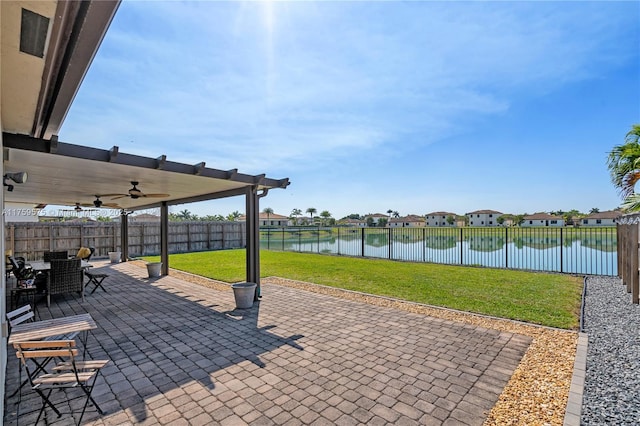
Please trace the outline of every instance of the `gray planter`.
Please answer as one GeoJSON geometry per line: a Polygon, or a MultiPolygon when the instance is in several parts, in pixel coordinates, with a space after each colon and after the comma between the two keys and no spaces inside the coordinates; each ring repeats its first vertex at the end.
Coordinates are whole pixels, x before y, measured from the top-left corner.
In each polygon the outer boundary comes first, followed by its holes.
{"type": "Polygon", "coordinates": [[[231,284],[233,291],[237,309],[247,309],[252,307],[253,305],[254,298],[257,285],[256,283],[251,283],[246,282],[242,283],[231,284]]]}
{"type": "Polygon", "coordinates": [[[161,262],[151,262],[146,265],[147,266],[149,278],[155,278],[160,277],[162,264],[161,262]]]}

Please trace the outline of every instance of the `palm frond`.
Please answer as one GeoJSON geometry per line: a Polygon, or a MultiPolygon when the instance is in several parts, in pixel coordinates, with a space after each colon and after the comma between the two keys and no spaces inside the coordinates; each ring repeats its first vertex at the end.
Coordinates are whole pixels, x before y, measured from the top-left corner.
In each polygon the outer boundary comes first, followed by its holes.
{"type": "Polygon", "coordinates": [[[629,213],[634,212],[640,211],[640,194],[636,194],[634,193],[625,198],[624,202],[621,205],[621,207],[624,211],[629,213]]]}

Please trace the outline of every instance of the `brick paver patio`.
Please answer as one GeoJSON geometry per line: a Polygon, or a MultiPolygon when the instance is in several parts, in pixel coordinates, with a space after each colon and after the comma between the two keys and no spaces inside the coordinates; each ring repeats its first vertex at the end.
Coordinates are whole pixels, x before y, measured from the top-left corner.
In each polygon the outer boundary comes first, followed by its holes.
{"type": "MultiPolygon", "coordinates": [[[[472,326],[275,285],[263,285],[262,300],[249,310],[234,310],[233,292],[215,290],[170,277],[148,280],[146,270],[131,264],[94,263],[111,276],[104,283],[108,293],[99,290],[88,296],[84,305],[76,296],[58,296],[49,311],[44,304],[38,305],[42,319],[89,312],[99,325],[88,340],[89,357],[111,359],[93,394],[105,412],[101,417],[90,405],[82,424],[101,425],[140,424],[230,425],[253,424],[369,424],[426,425],[432,424],[481,425],[531,342],[528,337],[472,326]]],[[[20,405],[20,424],[32,424],[39,408],[39,399],[26,387],[20,405]]],[[[10,347],[5,394],[10,395],[17,387],[17,362],[10,347]]],[[[59,419],[48,409],[49,424],[72,424],[69,405],[61,401],[64,415],[59,419]]],[[[5,424],[16,424],[16,396],[6,401],[5,424]]],[[[77,408],[78,398],[70,403],[77,408]]]]}

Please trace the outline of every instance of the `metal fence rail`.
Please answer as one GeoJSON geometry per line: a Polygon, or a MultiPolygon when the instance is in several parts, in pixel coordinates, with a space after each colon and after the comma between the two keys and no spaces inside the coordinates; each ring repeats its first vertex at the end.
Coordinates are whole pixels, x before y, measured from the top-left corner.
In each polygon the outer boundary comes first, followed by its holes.
{"type": "Polygon", "coordinates": [[[514,269],[582,274],[617,275],[618,268],[617,253],[617,236],[615,227],[545,228],[524,227],[504,228],[467,227],[461,228],[417,227],[391,228],[307,227],[262,228],[261,233],[261,249],[331,254],[457,265],[470,265],[514,269]]]}

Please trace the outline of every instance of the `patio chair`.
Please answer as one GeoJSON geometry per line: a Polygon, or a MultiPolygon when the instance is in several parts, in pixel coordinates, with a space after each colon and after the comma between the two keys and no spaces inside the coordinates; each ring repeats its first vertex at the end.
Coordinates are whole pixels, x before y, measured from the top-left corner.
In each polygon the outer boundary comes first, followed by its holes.
{"type": "MultiPolygon", "coordinates": [[[[9,325],[8,327],[9,335],[10,337],[13,327],[26,322],[33,322],[35,319],[34,311],[31,309],[31,305],[27,304],[6,314],[7,321],[9,325]]],[[[80,332],[75,331],[64,334],[47,337],[42,340],[54,341],[59,340],[68,340],[75,339],[80,332]]],[[[39,363],[35,359],[36,368],[33,374],[37,374],[45,369],[45,364],[39,363]]],[[[21,388],[27,384],[27,380],[21,383],[20,387],[13,392],[9,397],[13,397],[21,388]]]]}
{"type": "Polygon", "coordinates": [[[107,292],[105,288],[103,287],[102,282],[110,275],[103,273],[96,273],[89,271],[85,271],[84,274],[88,279],[85,285],[85,287],[92,283],[94,287],[90,293],[93,294],[99,287],[105,292],[107,292]]]}
{"type": "Polygon", "coordinates": [[[32,304],[35,310],[35,298],[38,291],[38,286],[45,277],[38,276],[32,269],[26,266],[24,257],[17,257],[9,256],[8,259],[11,266],[11,271],[16,279],[16,284],[11,290],[11,309],[18,305],[23,296],[32,304]]]}
{"type": "Polygon", "coordinates": [[[7,321],[9,325],[9,335],[11,332],[11,328],[22,323],[29,321],[33,321],[35,316],[33,311],[31,305],[28,304],[21,307],[6,314],[7,321]]]}
{"type": "Polygon", "coordinates": [[[58,259],[68,259],[69,256],[67,251],[45,251],[43,255],[43,258],[44,262],[50,262],[51,260],[58,259]]]}
{"type": "MultiPolygon", "coordinates": [[[[48,405],[56,413],[59,419],[62,414],[50,398],[52,391],[62,389],[67,400],[71,401],[69,389],[81,389],[86,399],[77,423],[79,426],[90,400],[99,413],[104,413],[91,395],[99,372],[110,361],[104,360],[76,361],[78,353],[75,340],[57,340],[55,341],[42,341],[20,342],[14,343],[18,359],[26,370],[31,389],[39,395],[42,400],[42,406],[34,424],[37,424],[43,414],[48,405]],[[52,372],[39,375],[31,369],[28,360],[38,360],[42,363],[54,358],[62,359],[62,362],[53,367],[52,372]]],[[[70,403],[71,408],[76,404],[70,403]]]]}
{"type": "Polygon", "coordinates": [[[50,261],[51,267],[49,271],[49,276],[47,282],[47,306],[50,306],[50,299],[52,295],[76,292],[82,292],[83,288],[83,273],[81,269],[81,259],[54,259],[50,261]]]}

